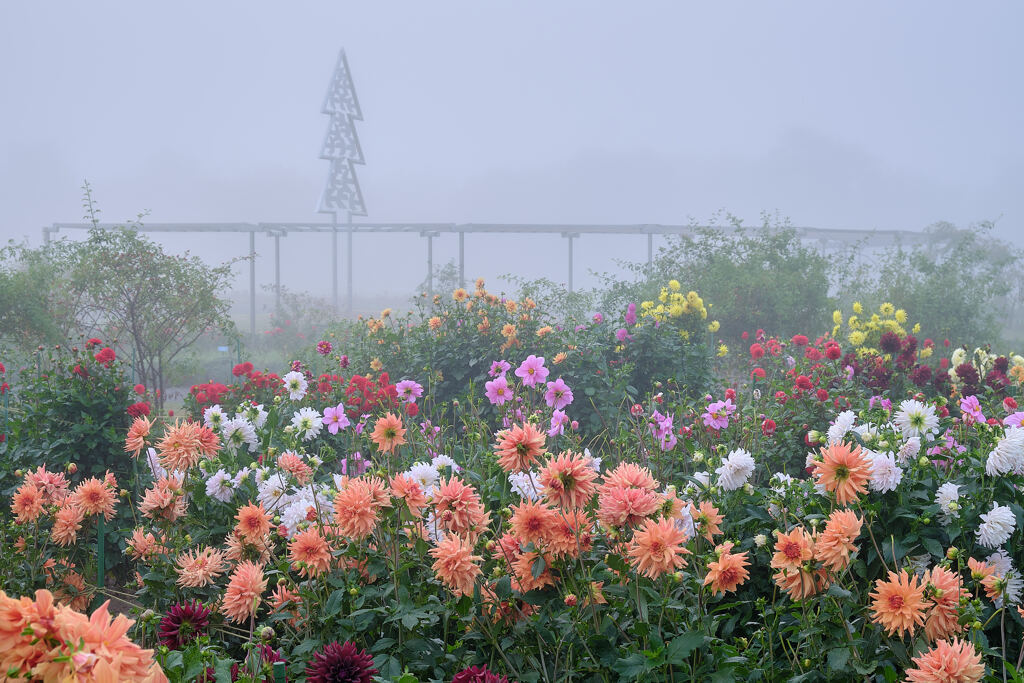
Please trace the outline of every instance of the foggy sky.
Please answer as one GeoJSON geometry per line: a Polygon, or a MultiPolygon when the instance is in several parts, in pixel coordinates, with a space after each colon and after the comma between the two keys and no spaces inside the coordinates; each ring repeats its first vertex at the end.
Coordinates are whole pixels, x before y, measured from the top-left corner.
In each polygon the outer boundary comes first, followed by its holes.
{"type": "MultiPolygon", "coordinates": [[[[1024,135],[1021,131],[1024,5],[1016,2],[551,2],[419,2],[191,2],[159,3],[3,2],[0,11],[0,238],[39,241],[41,225],[82,219],[80,184],[87,178],[93,184],[105,221],[124,220],[146,210],[152,222],[313,220],[328,164],[317,157],[328,119],[319,110],[339,47],[345,47],[365,120],[356,125],[368,165],[357,168],[371,221],[684,223],[725,209],[756,225],[761,211],[779,212],[797,226],[920,229],[936,221],[998,220],[998,234],[1009,239],[1024,236],[1024,135]]],[[[507,271],[565,281],[565,240],[551,238],[471,237],[467,239],[467,275],[493,277],[507,271]]],[[[356,236],[358,290],[406,292],[425,276],[425,240],[412,235],[394,238],[356,236]]],[[[327,238],[289,237],[283,240],[286,286],[329,293],[327,238]]],[[[576,284],[587,285],[586,269],[608,270],[612,255],[640,260],[647,251],[643,239],[585,237],[577,241],[576,284]]],[[[247,237],[156,237],[173,250],[189,248],[215,261],[247,252],[247,237]]],[[[458,255],[455,236],[435,241],[436,264],[458,255]]],[[[273,277],[268,262],[259,262],[260,283],[273,277]]],[[[256,249],[267,257],[271,241],[261,238],[256,249]]]]}

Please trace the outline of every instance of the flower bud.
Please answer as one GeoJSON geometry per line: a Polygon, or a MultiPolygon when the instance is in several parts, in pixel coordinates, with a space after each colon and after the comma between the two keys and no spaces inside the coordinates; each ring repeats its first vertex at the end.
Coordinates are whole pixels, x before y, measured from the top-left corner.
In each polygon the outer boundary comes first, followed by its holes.
{"type": "Polygon", "coordinates": [[[959,549],[955,547],[949,547],[946,552],[946,557],[950,560],[956,560],[959,555],[959,549]]]}
{"type": "Polygon", "coordinates": [[[348,591],[351,596],[355,596],[359,594],[359,590],[358,588],[353,586],[348,591]]]}
{"type": "Polygon", "coordinates": [[[564,603],[566,606],[573,607],[577,605],[578,600],[575,594],[570,593],[566,595],[564,599],[564,603]]]}
{"type": "Polygon", "coordinates": [[[925,467],[929,465],[930,461],[928,457],[924,456],[920,456],[918,460],[918,464],[922,467],[925,467]]]}
{"type": "Polygon", "coordinates": [[[264,641],[262,642],[268,643],[272,641],[276,634],[273,628],[269,626],[266,626],[261,629],[260,634],[260,638],[264,641]]]}

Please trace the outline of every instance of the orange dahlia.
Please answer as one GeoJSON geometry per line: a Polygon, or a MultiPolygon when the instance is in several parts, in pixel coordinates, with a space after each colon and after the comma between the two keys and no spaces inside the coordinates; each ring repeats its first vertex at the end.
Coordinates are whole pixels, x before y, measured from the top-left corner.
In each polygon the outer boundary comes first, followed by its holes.
{"type": "Polygon", "coordinates": [[[378,520],[374,496],[371,490],[363,483],[358,480],[351,480],[346,487],[335,496],[334,503],[334,520],[337,525],[340,535],[350,540],[359,540],[371,534],[375,528],[378,520]]]}
{"type": "Polygon", "coordinates": [[[139,510],[142,515],[148,518],[173,522],[185,514],[187,504],[181,478],[173,476],[164,476],[157,480],[151,488],[146,490],[139,504],[139,510]]]}
{"type": "Polygon", "coordinates": [[[912,683],[978,683],[984,678],[985,668],[980,656],[971,642],[955,638],[951,640],[940,640],[933,649],[913,658],[915,667],[907,670],[907,682],[912,683]]]}
{"type": "Polygon", "coordinates": [[[421,517],[423,508],[427,505],[427,498],[423,489],[419,482],[404,474],[397,474],[392,477],[390,481],[390,492],[392,497],[402,500],[404,500],[412,516],[417,519],[421,517]]]}
{"type": "Polygon", "coordinates": [[[482,573],[478,564],[482,558],[472,553],[473,549],[471,545],[455,534],[449,534],[435,547],[430,550],[430,555],[436,559],[432,567],[438,577],[449,589],[455,596],[462,596],[473,595],[476,578],[482,573]]]}
{"type": "Polygon", "coordinates": [[[11,508],[12,512],[17,516],[17,522],[22,524],[32,522],[36,520],[42,512],[43,508],[43,496],[39,489],[33,484],[24,483],[17,491],[13,497],[11,508]]]}
{"type": "Polygon", "coordinates": [[[571,557],[578,557],[580,553],[590,550],[593,544],[593,531],[594,523],[589,514],[582,510],[577,509],[569,511],[563,511],[557,514],[553,528],[549,532],[547,543],[547,548],[556,555],[567,555],[571,557]]]}
{"type": "Polygon", "coordinates": [[[224,552],[207,546],[190,552],[182,552],[176,559],[178,578],[176,582],[180,587],[197,588],[212,584],[215,578],[221,575],[225,569],[224,552]]]}
{"type": "Polygon", "coordinates": [[[587,460],[583,455],[567,451],[556,457],[549,459],[539,473],[539,480],[543,487],[543,495],[548,502],[564,509],[573,509],[585,507],[596,491],[597,472],[589,465],[587,460]]]}
{"type": "Polygon", "coordinates": [[[813,473],[818,482],[823,485],[826,490],[835,494],[837,502],[841,505],[846,505],[856,500],[859,495],[867,492],[867,484],[872,474],[872,461],[863,454],[859,445],[852,448],[847,444],[840,442],[831,442],[820,450],[823,460],[816,462],[813,473]]]}
{"type": "Polygon", "coordinates": [[[787,592],[793,601],[800,601],[812,596],[826,589],[830,584],[827,573],[824,569],[810,570],[803,568],[781,568],[773,576],[773,580],[779,587],[787,592]]]}
{"type": "Polygon", "coordinates": [[[555,577],[551,571],[552,555],[532,552],[522,552],[513,562],[511,567],[513,575],[512,587],[521,593],[542,589],[548,586],[554,586],[556,582],[555,577]],[[538,561],[543,558],[543,570],[535,574],[538,561]]]}
{"type": "Polygon", "coordinates": [[[632,487],[645,489],[653,491],[658,487],[658,482],[652,475],[649,469],[630,462],[622,462],[613,470],[607,474],[601,489],[617,487],[632,487]]]}
{"type": "Polygon", "coordinates": [[[183,421],[167,427],[162,438],[156,445],[161,465],[169,471],[185,471],[194,466],[203,458],[212,458],[220,449],[219,439],[213,431],[201,424],[189,421],[183,421]]]}
{"type": "Polygon", "coordinates": [[[125,442],[124,450],[132,455],[132,457],[137,458],[145,447],[147,438],[150,432],[152,424],[145,415],[135,418],[128,431],[125,442]]]}
{"type": "Polygon", "coordinates": [[[86,515],[102,514],[106,520],[113,519],[115,512],[116,492],[114,486],[110,485],[106,479],[102,480],[92,477],[81,482],[73,493],[73,503],[79,506],[86,515]]]}
{"type": "Polygon", "coordinates": [[[68,482],[63,473],[46,471],[45,466],[39,466],[36,470],[25,474],[24,482],[36,486],[42,495],[44,504],[63,504],[68,496],[68,482]]]}
{"type": "Polygon", "coordinates": [[[913,632],[915,627],[924,623],[925,617],[924,587],[916,576],[909,575],[906,570],[900,570],[899,574],[889,571],[888,581],[876,580],[875,591],[871,593],[872,601],[872,622],[881,624],[890,636],[897,631],[902,635],[913,632]]]}
{"type": "Polygon", "coordinates": [[[508,472],[519,472],[528,470],[540,456],[543,451],[546,438],[545,434],[528,422],[521,426],[516,425],[509,429],[498,432],[498,441],[495,445],[495,454],[501,467],[508,472]]]}
{"type": "Polygon", "coordinates": [[[237,522],[235,531],[243,540],[254,543],[270,531],[271,520],[262,503],[258,505],[251,503],[239,508],[235,518],[237,522]]]}
{"type": "Polygon", "coordinates": [[[139,560],[146,560],[157,554],[165,553],[167,550],[157,538],[151,533],[146,532],[141,528],[136,528],[127,542],[126,553],[134,559],[139,560]]]}
{"type": "Polygon", "coordinates": [[[686,562],[683,555],[690,553],[683,545],[686,539],[684,532],[678,528],[672,520],[664,519],[658,521],[647,519],[642,528],[636,531],[629,546],[628,554],[631,565],[640,573],[654,579],[664,574],[686,566],[686,562]]]}
{"type": "Polygon", "coordinates": [[[546,543],[554,530],[557,522],[557,514],[545,503],[524,500],[518,505],[512,507],[513,512],[510,522],[513,533],[522,539],[523,543],[532,543],[539,545],[546,543]]]}
{"type": "Polygon", "coordinates": [[[453,475],[447,480],[440,481],[433,495],[435,506],[435,516],[440,527],[455,534],[475,536],[487,522],[489,516],[481,503],[480,495],[470,486],[466,484],[458,477],[453,475]]]}
{"type": "Polygon", "coordinates": [[[708,572],[702,585],[710,585],[714,594],[735,591],[749,577],[747,553],[743,552],[735,554],[731,552],[734,545],[730,542],[726,542],[716,547],[717,560],[708,563],[708,572]]]}
{"type": "Polygon", "coordinates": [[[221,609],[222,613],[232,621],[238,623],[243,623],[254,616],[262,600],[262,595],[266,588],[267,582],[261,567],[249,561],[243,561],[236,568],[230,579],[229,584],[225,592],[221,609]]]}
{"type": "Polygon", "coordinates": [[[402,420],[389,411],[383,418],[379,418],[375,423],[373,431],[371,435],[371,439],[383,453],[392,453],[396,447],[406,443],[404,436],[407,430],[402,426],[402,420]]]}
{"type": "Polygon", "coordinates": [[[833,571],[840,571],[849,565],[851,558],[851,554],[857,552],[857,547],[853,542],[859,536],[863,521],[851,510],[835,510],[831,514],[821,535],[816,539],[814,547],[815,558],[833,571]]]}
{"type": "Polygon", "coordinates": [[[925,635],[932,642],[942,639],[947,639],[962,631],[963,627],[958,622],[958,609],[960,598],[968,596],[969,592],[964,588],[958,575],[941,566],[935,566],[925,577],[926,595],[932,604],[927,615],[925,625],[925,635]]]}
{"type": "Polygon", "coordinates": [[[289,544],[289,559],[291,560],[293,569],[297,569],[302,577],[318,576],[330,570],[331,560],[331,551],[327,542],[316,527],[312,527],[296,535],[289,544]]]}
{"type": "Polygon", "coordinates": [[[801,527],[797,526],[785,534],[779,533],[774,545],[775,551],[770,566],[774,569],[798,569],[814,557],[814,546],[812,537],[801,527]]]}
{"type": "Polygon", "coordinates": [[[65,505],[57,510],[51,532],[51,537],[54,542],[63,547],[73,545],[77,539],[77,533],[81,528],[81,524],[84,518],[84,512],[79,506],[71,505],[65,505]]]}
{"type": "Polygon", "coordinates": [[[724,518],[716,507],[709,501],[700,501],[699,507],[695,507],[691,502],[689,511],[694,522],[696,531],[705,537],[709,542],[713,542],[713,536],[721,534],[720,525],[724,518]]]}
{"type": "Polygon", "coordinates": [[[659,510],[661,503],[661,499],[658,494],[645,488],[633,488],[618,486],[603,489],[598,501],[598,518],[604,527],[611,529],[616,529],[624,526],[633,527],[659,510]]]}
{"type": "Polygon", "coordinates": [[[313,473],[312,467],[304,461],[296,454],[287,450],[278,457],[277,464],[280,468],[292,476],[300,486],[305,486],[311,481],[313,473]]]}

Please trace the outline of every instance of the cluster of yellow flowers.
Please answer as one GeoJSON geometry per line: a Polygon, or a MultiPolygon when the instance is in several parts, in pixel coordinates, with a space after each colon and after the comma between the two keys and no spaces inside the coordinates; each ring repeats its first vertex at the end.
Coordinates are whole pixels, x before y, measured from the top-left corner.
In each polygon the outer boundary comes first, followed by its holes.
{"type": "MultiPolygon", "coordinates": [[[[852,314],[845,318],[843,312],[837,309],[833,313],[833,323],[832,336],[837,339],[845,337],[859,356],[876,355],[880,354],[878,344],[883,334],[892,332],[904,338],[908,333],[906,328],[908,317],[905,309],[897,309],[893,304],[888,302],[881,304],[876,312],[866,315],[863,305],[859,302],[854,302],[852,306],[852,314]]],[[[921,359],[931,356],[932,348],[924,348],[919,351],[921,359]]],[[[912,334],[918,334],[921,329],[920,323],[915,323],[911,329],[912,334]]]]}
{"type": "MultiPolygon", "coordinates": [[[[641,318],[650,318],[657,322],[662,323],[672,320],[707,320],[711,304],[705,305],[704,301],[694,290],[682,294],[680,283],[674,279],[669,281],[667,287],[662,287],[656,302],[652,300],[641,302],[641,318]]],[[[712,320],[707,325],[707,330],[712,333],[717,332],[721,324],[716,320],[712,320]]],[[[680,328],[679,332],[683,339],[689,339],[690,330],[680,328]]]]}

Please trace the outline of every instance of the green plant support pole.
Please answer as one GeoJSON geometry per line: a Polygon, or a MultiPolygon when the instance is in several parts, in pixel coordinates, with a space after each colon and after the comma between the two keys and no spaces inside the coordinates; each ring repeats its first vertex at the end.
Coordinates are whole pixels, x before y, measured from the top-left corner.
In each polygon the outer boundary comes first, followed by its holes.
{"type": "Polygon", "coordinates": [[[101,513],[98,517],[97,534],[97,583],[98,591],[102,590],[105,585],[104,577],[105,573],[105,519],[101,513]]]}
{"type": "Polygon", "coordinates": [[[287,680],[286,675],[286,666],[284,662],[275,662],[272,666],[274,683],[286,683],[287,680]]]}

